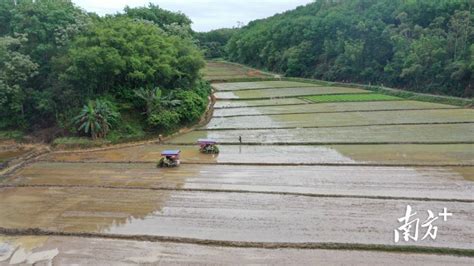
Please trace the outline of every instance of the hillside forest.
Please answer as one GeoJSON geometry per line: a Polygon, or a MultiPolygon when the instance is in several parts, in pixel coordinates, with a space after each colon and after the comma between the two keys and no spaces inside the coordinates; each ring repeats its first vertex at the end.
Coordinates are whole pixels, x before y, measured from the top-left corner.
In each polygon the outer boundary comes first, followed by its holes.
{"type": "Polygon", "coordinates": [[[208,55],[225,57],[229,60],[280,73],[285,75],[335,81],[375,84],[426,93],[466,97],[472,97],[474,93],[474,25],[473,1],[468,0],[435,1],[428,0],[318,0],[311,4],[268,18],[251,22],[245,27],[231,31],[218,30],[207,33],[208,42],[208,55]],[[221,43],[221,49],[214,48],[221,43]]]}

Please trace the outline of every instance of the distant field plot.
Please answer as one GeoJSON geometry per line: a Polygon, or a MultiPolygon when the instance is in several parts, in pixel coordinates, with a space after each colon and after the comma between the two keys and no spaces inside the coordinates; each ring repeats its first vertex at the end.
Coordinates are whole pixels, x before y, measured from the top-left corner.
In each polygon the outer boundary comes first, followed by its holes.
{"type": "Polygon", "coordinates": [[[336,87],[319,87],[307,87],[285,88],[246,90],[242,91],[226,92],[218,92],[214,94],[219,100],[226,99],[254,99],[267,98],[290,97],[294,97],[310,95],[342,94],[354,93],[369,93],[369,91],[354,88],[336,87]]]}
{"type": "Polygon", "coordinates": [[[389,144],[394,143],[454,143],[465,142],[469,143],[474,142],[474,124],[442,124],[440,125],[408,125],[386,126],[369,126],[332,128],[294,129],[238,130],[204,131],[196,131],[174,138],[169,142],[176,144],[180,143],[193,144],[200,138],[212,138],[224,143],[239,143],[239,136],[241,136],[244,144],[301,144],[364,143],[385,143],[389,144]]]}
{"type": "Polygon", "coordinates": [[[235,64],[232,64],[224,62],[217,62],[211,61],[206,63],[206,67],[203,72],[204,78],[210,81],[217,80],[223,80],[241,78],[256,78],[271,77],[271,75],[265,74],[260,71],[246,67],[235,64]]]}
{"type": "Polygon", "coordinates": [[[263,81],[259,82],[246,82],[224,83],[217,83],[212,86],[218,91],[222,91],[245,90],[260,89],[267,88],[287,88],[292,87],[290,88],[301,87],[314,87],[319,85],[307,83],[288,81],[263,81]]]}
{"type": "MultiPolygon", "coordinates": [[[[299,113],[335,112],[356,111],[385,110],[425,109],[451,109],[455,109],[459,107],[454,106],[439,104],[425,102],[411,101],[382,101],[380,102],[356,102],[334,103],[324,103],[300,105],[268,106],[255,107],[249,108],[250,106],[240,108],[216,109],[214,111],[214,116],[224,116],[247,115],[269,115],[276,114],[299,113]]],[[[221,107],[232,106],[232,104],[241,104],[241,101],[222,101],[215,104],[221,107]]],[[[257,100],[256,102],[261,102],[270,101],[272,100],[257,100]]],[[[275,104],[279,100],[274,100],[270,103],[275,104]]],[[[291,100],[294,98],[288,98],[280,100],[291,100]]],[[[247,101],[243,101],[242,105],[248,102],[247,101]]]]}
{"type": "Polygon", "coordinates": [[[242,129],[261,128],[298,127],[316,127],[339,126],[382,125],[391,124],[442,123],[465,122],[470,122],[474,123],[474,110],[468,109],[443,109],[441,110],[387,111],[359,112],[326,113],[312,114],[287,114],[267,116],[243,116],[231,117],[213,118],[204,128],[211,129],[227,129],[238,128],[242,129]]]}
{"type": "MultiPolygon", "coordinates": [[[[413,164],[428,165],[433,164],[437,165],[448,164],[453,164],[474,165],[474,144],[452,144],[422,145],[400,144],[398,145],[343,145],[325,146],[333,149],[342,155],[360,163],[383,164],[397,165],[404,164],[413,164]]],[[[469,179],[473,181],[474,173],[474,168],[469,172],[463,172],[460,168],[455,170],[465,177],[465,179],[469,179]]]]}
{"type": "Polygon", "coordinates": [[[370,93],[372,94],[361,94],[333,95],[311,96],[303,97],[306,99],[316,103],[321,102],[347,102],[370,101],[383,101],[400,100],[401,98],[393,96],[380,94],[374,94],[370,93]]]}
{"type": "Polygon", "coordinates": [[[254,100],[250,100],[232,101],[220,100],[215,103],[214,108],[216,112],[219,109],[231,108],[240,107],[249,107],[260,106],[283,105],[293,105],[308,104],[308,101],[302,100],[304,99],[294,98],[282,98],[280,99],[276,99],[254,100]]]}

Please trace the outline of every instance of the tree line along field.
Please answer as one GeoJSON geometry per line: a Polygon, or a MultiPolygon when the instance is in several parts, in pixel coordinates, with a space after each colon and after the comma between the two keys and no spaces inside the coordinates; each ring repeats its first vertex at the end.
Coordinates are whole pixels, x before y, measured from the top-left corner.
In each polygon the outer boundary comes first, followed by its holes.
{"type": "MultiPolygon", "coordinates": [[[[346,102],[343,94],[336,102],[314,102],[308,100],[325,87],[281,81],[251,81],[247,87],[288,98],[248,99],[217,99],[215,113],[208,124],[160,143],[152,143],[86,151],[56,151],[41,157],[38,161],[15,172],[0,183],[0,207],[8,214],[0,218],[0,228],[23,230],[33,227],[48,233],[65,232],[70,236],[35,237],[34,252],[48,250],[60,245],[56,259],[68,262],[77,262],[81,256],[76,256],[90,248],[89,242],[103,242],[105,236],[111,247],[119,246],[124,253],[131,252],[140,244],[144,250],[153,249],[154,257],[147,258],[147,262],[157,262],[164,254],[155,250],[169,245],[164,238],[177,242],[176,258],[188,252],[191,257],[203,247],[200,242],[213,243],[206,246],[220,259],[232,258],[232,245],[242,254],[253,254],[249,247],[268,253],[267,247],[280,247],[281,252],[302,251],[301,243],[314,254],[329,243],[338,243],[331,261],[340,261],[342,257],[351,256],[363,247],[368,256],[379,256],[387,261],[391,260],[389,251],[397,250],[400,257],[424,255],[424,261],[462,261],[472,254],[473,227],[470,223],[474,214],[472,203],[474,168],[473,110],[436,103],[368,98],[364,101],[346,102]],[[426,209],[438,210],[440,204],[456,214],[440,230],[439,241],[393,243],[393,232],[408,203],[422,213],[426,209]],[[174,169],[156,169],[155,165],[163,149],[182,149],[182,166],[174,169]],[[216,138],[220,143],[220,155],[206,155],[199,153],[196,138],[216,138]],[[314,94],[301,98],[286,87],[314,90],[314,94]],[[255,129],[271,124],[273,129],[255,129]],[[115,238],[128,239],[127,245],[115,238]],[[79,238],[86,233],[90,238],[79,238]]],[[[246,91],[244,82],[214,84],[215,93],[246,91]]],[[[9,248],[21,247],[26,240],[16,235],[0,239],[9,248]]],[[[113,250],[98,249],[90,261],[112,254],[113,250]]],[[[335,96],[339,97],[341,87],[334,87],[335,96]]],[[[303,254],[298,260],[305,261],[311,255],[303,254]]],[[[359,95],[372,95],[364,92],[359,95]]]]}
{"type": "Polygon", "coordinates": [[[395,0],[380,0],[328,1],[319,1],[264,19],[253,21],[241,29],[235,29],[232,35],[223,35],[218,31],[208,33],[209,38],[214,37],[224,50],[220,56],[228,60],[279,73],[292,77],[302,77],[326,80],[370,84],[378,84],[417,92],[465,97],[473,97],[474,61],[474,16],[472,10],[472,1],[464,0],[442,1],[419,0],[415,1],[395,0]],[[218,39],[216,36],[227,37],[218,39]]]}

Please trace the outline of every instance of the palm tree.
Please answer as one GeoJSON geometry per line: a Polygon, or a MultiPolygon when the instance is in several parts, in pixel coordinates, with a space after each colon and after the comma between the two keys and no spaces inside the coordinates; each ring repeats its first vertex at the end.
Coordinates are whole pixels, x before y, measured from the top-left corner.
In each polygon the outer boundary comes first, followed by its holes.
{"type": "Polygon", "coordinates": [[[146,109],[146,115],[149,116],[152,114],[153,110],[159,102],[161,98],[161,90],[158,88],[150,89],[140,88],[134,91],[136,96],[145,101],[146,109]]]}
{"type": "Polygon", "coordinates": [[[117,122],[119,116],[118,113],[113,110],[112,109],[107,102],[99,100],[94,101],[89,101],[87,105],[84,106],[79,115],[74,118],[73,121],[78,127],[78,131],[82,131],[86,134],[91,136],[93,140],[94,139],[105,137],[110,130],[112,126],[112,124],[117,122]]]}
{"type": "Polygon", "coordinates": [[[167,96],[162,96],[162,92],[160,88],[156,87],[157,88],[151,89],[141,88],[134,91],[136,96],[145,101],[146,109],[146,114],[148,117],[152,114],[155,109],[162,107],[175,107],[182,103],[180,100],[172,99],[175,97],[172,91],[167,96]]]}

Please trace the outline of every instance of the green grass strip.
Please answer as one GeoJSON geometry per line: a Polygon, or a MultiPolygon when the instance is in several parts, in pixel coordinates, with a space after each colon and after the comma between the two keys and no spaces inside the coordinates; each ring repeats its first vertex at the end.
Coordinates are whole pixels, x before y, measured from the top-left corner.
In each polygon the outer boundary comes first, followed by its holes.
{"type": "Polygon", "coordinates": [[[367,94],[348,94],[326,95],[321,95],[302,97],[302,98],[316,103],[337,102],[354,102],[377,101],[386,101],[401,100],[401,98],[393,96],[381,94],[374,94],[371,93],[367,94]]]}

